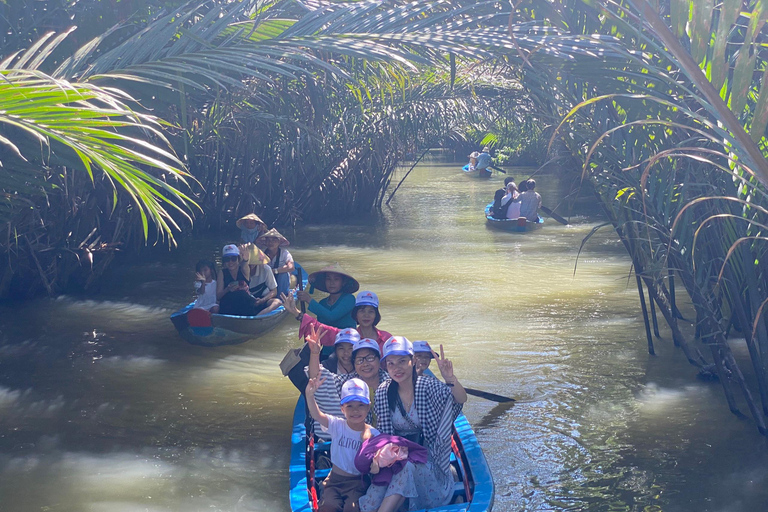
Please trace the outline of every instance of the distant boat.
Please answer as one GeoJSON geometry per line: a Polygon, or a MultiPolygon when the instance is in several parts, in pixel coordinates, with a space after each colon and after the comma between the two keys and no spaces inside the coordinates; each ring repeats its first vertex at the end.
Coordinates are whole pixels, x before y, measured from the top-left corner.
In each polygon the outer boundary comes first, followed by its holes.
{"type": "MultiPolygon", "coordinates": [[[[464,414],[460,414],[454,422],[454,431],[452,439],[453,449],[451,464],[456,471],[459,480],[455,483],[454,496],[450,504],[430,509],[422,512],[491,512],[494,502],[495,490],[492,476],[483,452],[475,435],[464,414]]],[[[307,456],[310,452],[305,426],[306,414],[306,404],[304,396],[300,395],[294,411],[291,444],[291,455],[289,467],[290,483],[290,503],[292,512],[313,512],[308,484],[309,466],[307,456]]],[[[320,454],[328,456],[330,449],[330,443],[318,442],[313,448],[315,462],[320,454]]],[[[314,483],[317,484],[328,475],[329,469],[314,469],[314,483]]]]}
{"type": "Polygon", "coordinates": [[[486,224],[490,227],[501,230],[512,232],[524,232],[533,230],[539,228],[544,222],[542,218],[538,216],[538,222],[530,221],[523,217],[516,219],[502,219],[494,218],[491,214],[493,206],[492,202],[485,207],[486,224]]]}
{"type": "MultiPolygon", "coordinates": [[[[259,337],[277,326],[285,317],[288,313],[282,305],[269,313],[253,316],[241,316],[217,314],[210,314],[210,326],[191,326],[188,317],[188,313],[195,306],[193,302],[172,314],[170,319],[182,338],[192,344],[204,346],[217,346],[237,344],[259,337]]],[[[307,285],[307,274],[297,263],[294,275],[301,271],[303,287],[307,285]]]]}
{"type": "Polygon", "coordinates": [[[466,176],[473,178],[482,179],[487,179],[491,177],[491,172],[483,172],[482,174],[476,170],[470,170],[469,164],[466,164],[462,169],[466,176]]]}

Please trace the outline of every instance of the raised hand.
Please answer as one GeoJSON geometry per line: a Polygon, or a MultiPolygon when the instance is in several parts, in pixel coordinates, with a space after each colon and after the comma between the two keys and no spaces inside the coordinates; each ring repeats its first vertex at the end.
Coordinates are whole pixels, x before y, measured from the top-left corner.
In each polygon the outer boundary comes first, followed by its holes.
{"type": "Polygon", "coordinates": [[[318,376],[314,378],[310,378],[306,387],[305,392],[308,395],[313,396],[314,394],[325,381],[325,379],[318,376]]]}
{"type": "Polygon", "coordinates": [[[445,358],[443,345],[441,343],[440,348],[440,355],[438,355],[433,349],[432,354],[437,364],[444,381],[447,383],[453,383],[455,380],[452,361],[445,358]]]}
{"type": "Polygon", "coordinates": [[[309,331],[307,335],[305,335],[305,341],[308,343],[311,353],[318,354],[322,351],[322,346],[320,341],[323,337],[327,331],[321,327],[316,328],[314,324],[309,324],[309,331]]]}
{"type": "Polygon", "coordinates": [[[293,294],[290,290],[288,294],[282,293],[279,298],[282,300],[284,307],[288,312],[294,316],[298,316],[299,312],[294,299],[293,294]]]}
{"type": "Polygon", "coordinates": [[[201,273],[197,272],[195,276],[195,280],[205,282],[206,279],[201,273]]]}

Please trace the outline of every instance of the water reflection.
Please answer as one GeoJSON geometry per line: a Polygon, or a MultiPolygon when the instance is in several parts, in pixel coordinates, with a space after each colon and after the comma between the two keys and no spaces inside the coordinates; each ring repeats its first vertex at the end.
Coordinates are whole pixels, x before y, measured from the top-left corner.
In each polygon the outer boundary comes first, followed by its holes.
{"type": "MultiPolygon", "coordinates": [[[[518,399],[514,404],[498,404],[473,397],[465,407],[492,467],[498,491],[495,510],[765,511],[768,500],[766,443],[749,422],[742,422],[728,412],[718,384],[695,381],[694,370],[672,346],[667,333],[656,345],[658,358],[648,357],[637,298],[624,250],[607,229],[597,233],[581,256],[574,276],[574,264],[581,240],[596,224],[587,218],[568,228],[549,222],[532,236],[487,230],[481,210],[502,180],[470,181],[453,166],[435,164],[417,168],[380,219],[355,219],[351,224],[311,226],[286,234],[292,241],[291,252],[310,271],[336,260],[382,298],[383,329],[444,346],[465,385],[518,399]]],[[[195,260],[210,255],[231,237],[185,240],[181,250],[171,253],[154,252],[150,260],[115,268],[97,297],[68,297],[0,307],[0,510],[101,511],[154,510],[286,511],[290,420],[297,395],[277,365],[287,349],[296,345],[296,322],[290,318],[264,338],[241,345],[213,349],[188,345],[179,338],[168,320],[169,313],[191,298],[191,281],[195,260]]],[[[551,207],[564,194],[556,180],[537,175],[537,189],[551,207]]]]}

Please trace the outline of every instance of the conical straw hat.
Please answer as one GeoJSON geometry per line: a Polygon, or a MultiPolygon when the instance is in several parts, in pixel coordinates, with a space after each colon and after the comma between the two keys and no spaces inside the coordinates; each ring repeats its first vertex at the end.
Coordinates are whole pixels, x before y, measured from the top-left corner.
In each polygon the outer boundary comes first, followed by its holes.
{"type": "Polygon", "coordinates": [[[290,242],[278,231],[274,228],[273,228],[261,235],[256,239],[255,243],[262,247],[266,246],[265,237],[271,237],[276,238],[280,241],[279,243],[279,247],[286,247],[290,245],[290,242]]]}
{"type": "Polygon", "coordinates": [[[330,272],[342,275],[347,279],[346,285],[342,288],[342,292],[347,293],[353,293],[359,290],[360,285],[358,281],[340,267],[340,266],[337,262],[318,271],[311,273],[308,277],[308,282],[317,289],[327,293],[327,290],[325,284],[326,273],[330,272]]]}
{"type": "Polygon", "coordinates": [[[260,249],[255,245],[250,243],[246,245],[248,252],[248,264],[252,266],[262,264],[270,264],[270,258],[260,249]]]}
{"type": "Polygon", "coordinates": [[[251,213],[242,217],[236,221],[236,226],[241,229],[242,229],[242,225],[243,221],[248,220],[255,220],[256,222],[262,224],[266,229],[266,223],[255,214],[251,213]]]}

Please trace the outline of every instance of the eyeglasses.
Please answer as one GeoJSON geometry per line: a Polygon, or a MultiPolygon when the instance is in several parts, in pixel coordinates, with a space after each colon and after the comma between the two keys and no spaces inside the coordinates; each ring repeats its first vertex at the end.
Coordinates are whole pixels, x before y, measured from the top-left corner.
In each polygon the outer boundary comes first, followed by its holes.
{"type": "Polygon", "coordinates": [[[378,358],[377,356],[373,354],[365,357],[358,357],[353,361],[357,364],[362,364],[365,362],[371,363],[377,360],[378,358]]]}
{"type": "Polygon", "coordinates": [[[222,258],[222,262],[236,261],[240,258],[237,256],[226,256],[222,258]]]}

